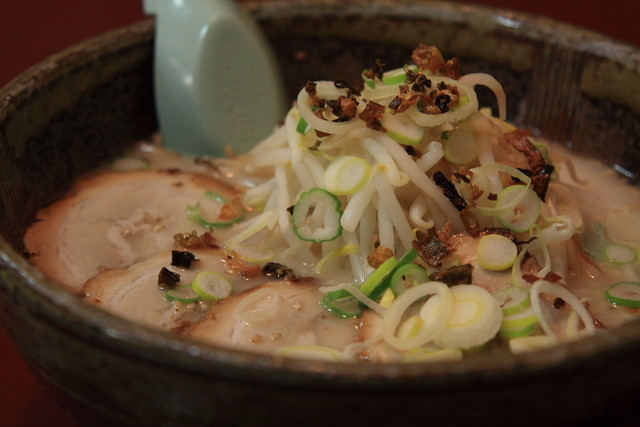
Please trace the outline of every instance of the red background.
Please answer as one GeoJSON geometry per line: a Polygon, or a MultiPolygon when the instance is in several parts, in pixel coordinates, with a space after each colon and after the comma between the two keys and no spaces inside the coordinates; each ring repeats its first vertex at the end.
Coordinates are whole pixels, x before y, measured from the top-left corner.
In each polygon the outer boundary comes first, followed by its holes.
{"type": "MultiPolygon", "coordinates": [[[[143,18],[142,0],[0,0],[0,88],[22,71],[56,52],[84,39],[143,18]]],[[[640,3],[634,0],[476,0],[475,3],[484,4],[542,15],[596,31],[630,43],[640,47],[640,32],[637,27],[640,16],[640,3]]],[[[2,369],[0,376],[0,426],[73,426],[74,424],[42,389],[33,377],[4,332],[0,328],[0,365],[2,369]]]]}

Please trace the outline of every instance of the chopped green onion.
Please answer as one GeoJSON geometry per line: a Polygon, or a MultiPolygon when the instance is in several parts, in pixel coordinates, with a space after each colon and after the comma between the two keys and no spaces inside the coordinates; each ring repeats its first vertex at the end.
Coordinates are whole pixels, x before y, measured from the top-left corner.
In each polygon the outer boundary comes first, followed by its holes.
{"type": "Polygon", "coordinates": [[[322,188],[316,187],[308,191],[301,194],[299,200],[294,206],[292,216],[293,230],[298,237],[302,240],[318,243],[330,241],[334,240],[341,236],[343,230],[340,224],[340,220],[342,213],[340,200],[334,195],[322,188]]]}
{"type": "Polygon", "coordinates": [[[176,301],[184,303],[191,303],[199,301],[202,297],[194,291],[191,283],[186,283],[169,290],[166,292],[166,296],[167,300],[172,301],[176,301]]]}
{"type": "Polygon", "coordinates": [[[490,234],[482,237],[477,247],[476,256],[476,260],[481,267],[487,270],[494,271],[500,271],[505,270],[513,266],[518,254],[517,247],[513,241],[504,236],[496,234],[490,234]]]}
{"type": "Polygon", "coordinates": [[[429,276],[425,270],[425,269],[418,265],[413,263],[410,263],[403,265],[396,268],[391,277],[391,281],[390,288],[396,296],[397,295],[409,288],[425,282],[429,280],[429,276]]]}
{"type": "Polygon", "coordinates": [[[395,348],[401,350],[411,350],[424,345],[432,340],[444,331],[453,310],[454,303],[451,289],[443,283],[432,281],[411,288],[399,295],[390,306],[382,320],[382,330],[385,341],[395,348]],[[423,321],[423,326],[416,335],[409,337],[400,337],[397,333],[398,328],[407,312],[416,302],[419,302],[430,295],[420,310],[420,316],[423,321]]]}
{"type": "Polygon", "coordinates": [[[245,245],[237,244],[229,247],[232,251],[245,260],[254,263],[264,263],[271,260],[274,256],[274,252],[272,250],[256,246],[249,245],[245,245]]]}
{"type": "Polygon", "coordinates": [[[345,155],[338,158],[329,164],[325,171],[323,179],[324,187],[330,192],[335,195],[351,195],[361,190],[371,177],[371,167],[367,160],[363,158],[349,155],[345,155]]]}
{"type": "Polygon", "coordinates": [[[323,304],[326,309],[339,317],[346,318],[350,318],[359,317],[362,313],[363,309],[358,300],[346,289],[340,289],[340,290],[329,292],[323,298],[323,304]]]}
{"type": "Polygon", "coordinates": [[[391,286],[393,274],[395,273],[398,268],[411,263],[417,258],[418,254],[416,250],[413,248],[408,251],[398,260],[391,258],[386,261],[367,278],[361,287],[360,290],[371,299],[376,300],[381,297],[384,292],[391,286]]]}
{"type": "Polygon", "coordinates": [[[340,361],[344,361],[345,357],[343,353],[335,349],[326,346],[310,345],[297,345],[276,349],[275,354],[283,357],[298,358],[309,360],[340,361]]]}
{"type": "Polygon", "coordinates": [[[557,343],[557,339],[553,337],[546,335],[538,335],[534,336],[529,336],[521,337],[510,339],[509,344],[510,349],[514,354],[518,354],[542,349],[549,347],[557,343]]]}
{"type": "Polygon", "coordinates": [[[414,72],[418,72],[418,67],[415,65],[408,65],[406,70],[405,68],[400,68],[388,71],[383,74],[382,83],[385,85],[398,85],[406,83],[407,75],[407,70],[408,69],[414,72]]]}
{"type": "Polygon", "coordinates": [[[452,286],[451,291],[453,299],[453,310],[444,331],[434,339],[434,343],[442,348],[451,348],[468,349],[485,343],[492,339],[499,332],[503,317],[502,312],[497,302],[488,291],[477,285],[463,285],[452,286]]]}
{"type": "Polygon", "coordinates": [[[473,161],[478,155],[478,148],[471,130],[464,128],[459,128],[454,131],[449,133],[446,141],[444,144],[444,154],[446,159],[453,163],[461,165],[467,164],[473,161]]]}
{"type": "Polygon", "coordinates": [[[518,199],[520,200],[513,209],[508,210],[506,213],[499,214],[497,217],[498,222],[504,227],[516,232],[524,232],[529,230],[536,222],[540,214],[541,208],[541,202],[538,196],[532,188],[519,185],[513,185],[506,188],[497,196],[496,207],[499,209],[503,207],[508,206],[518,199]]]}
{"type": "Polygon", "coordinates": [[[498,302],[505,316],[506,316],[518,313],[530,306],[529,292],[521,287],[512,286],[510,288],[504,289],[493,294],[494,297],[498,302]]]}
{"type": "Polygon", "coordinates": [[[370,70],[364,70],[361,74],[361,76],[364,82],[369,88],[374,89],[375,89],[376,85],[376,84],[375,80],[370,78],[366,76],[366,73],[370,70]]]}
{"type": "Polygon", "coordinates": [[[442,82],[448,85],[457,87],[460,93],[460,102],[455,107],[448,111],[440,114],[428,114],[421,111],[418,104],[410,108],[408,112],[412,119],[419,125],[424,127],[433,128],[447,123],[456,124],[466,119],[476,112],[478,108],[478,102],[476,94],[473,88],[461,83],[456,80],[438,76],[431,76],[432,86],[436,86],[442,82]]]}
{"type": "Polygon", "coordinates": [[[617,265],[621,265],[628,264],[633,262],[637,259],[637,255],[635,251],[631,248],[625,245],[619,244],[610,244],[605,247],[604,252],[605,258],[609,263],[617,265]]]}
{"type": "MultiPolygon", "coordinates": [[[[187,206],[187,214],[190,221],[201,225],[207,228],[226,228],[239,221],[244,217],[242,212],[236,217],[226,221],[210,221],[204,218],[202,206],[200,202],[193,206],[187,206]]],[[[218,203],[223,204],[229,202],[224,196],[212,191],[208,191],[204,193],[206,197],[218,203]]]]}
{"type": "Polygon", "coordinates": [[[227,277],[220,273],[212,271],[203,271],[197,275],[192,284],[193,289],[195,293],[205,299],[214,301],[228,297],[232,292],[233,286],[227,277]]]}
{"type": "Polygon", "coordinates": [[[640,308],[640,283],[636,282],[632,282],[620,282],[613,285],[606,291],[606,296],[608,301],[616,305],[634,308],[640,308]]]}
{"type": "Polygon", "coordinates": [[[535,323],[524,327],[520,329],[506,329],[500,328],[499,334],[501,337],[510,339],[517,338],[526,337],[531,335],[537,331],[537,323],[535,323]]]}
{"type": "Polygon", "coordinates": [[[395,299],[396,296],[393,291],[389,288],[387,289],[386,289],[381,298],[379,303],[382,308],[387,309],[388,309],[391,304],[395,299]]]}
{"type": "Polygon", "coordinates": [[[296,127],[296,131],[301,134],[305,135],[309,133],[312,129],[312,128],[303,117],[300,117],[300,118],[296,127]]]}
{"type": "Polygon", "coordinates": [[[392,273],[398,264],[398,261],[394,256],[386,260],[375,270],[367,277],[360,288],[360,291],[367,296],[375,300],[377,296],[381,296],[388,286],[382,288],[384,279],[392,273]]]}
{"type": "Polygon", "coordinates": [[[508,316],[504,316],[502,323],[501,330],[510,331],[518,330],[538,323],[538,318],[531,307],[530,307],[517,313],[508,316]]]}
{"type": "Polygon", "coordinates": [[[212,200],[213,200],[220,203],[224,203],[228,202],[228,199],[222,195],[216,192],[210,190],[205,192],[205,196],[212,200]]]}
{"type": "Polygon", "coordinates": [[[425,135],[426,131],[424,127],[417,124],[406,114],[393,114],[388,109],[381,120],[381,124],[386,130],[386,134],[401,144],[410,145],[416,145],[421,142],[425,135]]]}

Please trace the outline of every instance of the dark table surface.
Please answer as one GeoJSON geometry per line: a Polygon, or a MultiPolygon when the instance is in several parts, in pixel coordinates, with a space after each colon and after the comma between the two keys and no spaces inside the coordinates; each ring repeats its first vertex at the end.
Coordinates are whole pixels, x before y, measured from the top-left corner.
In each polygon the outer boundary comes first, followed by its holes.
{"type": "MultiPolygon", "coordinates": [[[[44,59],[50,55],[84,39],[142,19],[142,0],[27,0],[17,1],[1,0],[0,5],[0,88],[22,71],[44,59]]],[[[0,364],[2,371],[0,378],[0,426],[51,426],[62,427],[75,425],[38,383],[4,332],[0,329],[0,364]]],[[[542,15],[596,31],[640,47],[640,31],[636,28],[640,17],[640,2],[626,0],[564,0],[478,0],[474,3],[500,7],[542,15]]]]}

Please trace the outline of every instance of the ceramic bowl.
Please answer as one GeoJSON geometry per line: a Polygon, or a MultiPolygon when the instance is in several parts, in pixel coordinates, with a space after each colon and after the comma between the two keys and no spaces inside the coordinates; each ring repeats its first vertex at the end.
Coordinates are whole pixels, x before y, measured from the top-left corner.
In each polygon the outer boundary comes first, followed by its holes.
{"type": "MultiPolygon", "coordinates": [[[[38,210],[61,196],[80,175],[157,130],[152,89],[153,21],[145,21],[88,41],[52,57],[21,75],[0,92],[0,314],[3,326],[35,372],[79,422],[88,424],[183,425],[373,425],[446,424],[531,425],[626,421],[640,386],[640,320],[598,334],[594,337],[529,354],[473,357],[462,361],[422,364],[345,364],[281,359],[195,343],[113,317],[61,290],[28,263],[21,238],[38,210]]],[[[459,56],[466,72],[481,71],[493,73],[504,85],[510,99],[509,116],[514,121],[579,152],[596,156],[637,182],[640,171],[640,50],[581,29],[537,17],[456,3],[376,0],[292,1],[245,3],[267,34],[285,74],[291,99],[307,79],[355,79],[374,57],[390,65],[402,65],[419,41],[439,46],[446,56],[459,56]]]]}

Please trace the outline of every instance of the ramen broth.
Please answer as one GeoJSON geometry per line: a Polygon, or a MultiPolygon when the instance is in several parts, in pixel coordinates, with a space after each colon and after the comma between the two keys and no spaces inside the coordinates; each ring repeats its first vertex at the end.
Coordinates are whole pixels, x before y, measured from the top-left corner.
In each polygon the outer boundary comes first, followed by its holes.
{"type": "Polygon", "coordinates": [[[440,77],[451,72],[447,60],[435,74],[418,61],[416,67],[366,74],[363,94],[356,97],[342,87],[324,82],[304,88],[282,127],[247,154],[223,159],[194,158],[164,150],[160,137],[139,144],[116,161],[78,182],[68,197],[40,211],[24,240],[32,262],[64,287],[96,305],[135,322],[219,345],[286,356],[344,361],[424,361],[460,359],[477,348],[527,351],[582,337],[622,324],[638,316],[640,280],[640,189],[627,184],[617,172],[595,160],[576,156],[559,145],[539,140],[475,105],[472,89],[477,83],[491,87],[500,101],[500,85],[487,75],[440,77]],[[427,106],[424,76],[433,81],[441,100],[427,106]],[[304,107],[319,101],[325,113],[305,112],[304,107]],[[409,101],[411,94],[421,98],[419,109],[409,101]],[[398,89],[411,80],[413,89],[398,89]]]}

